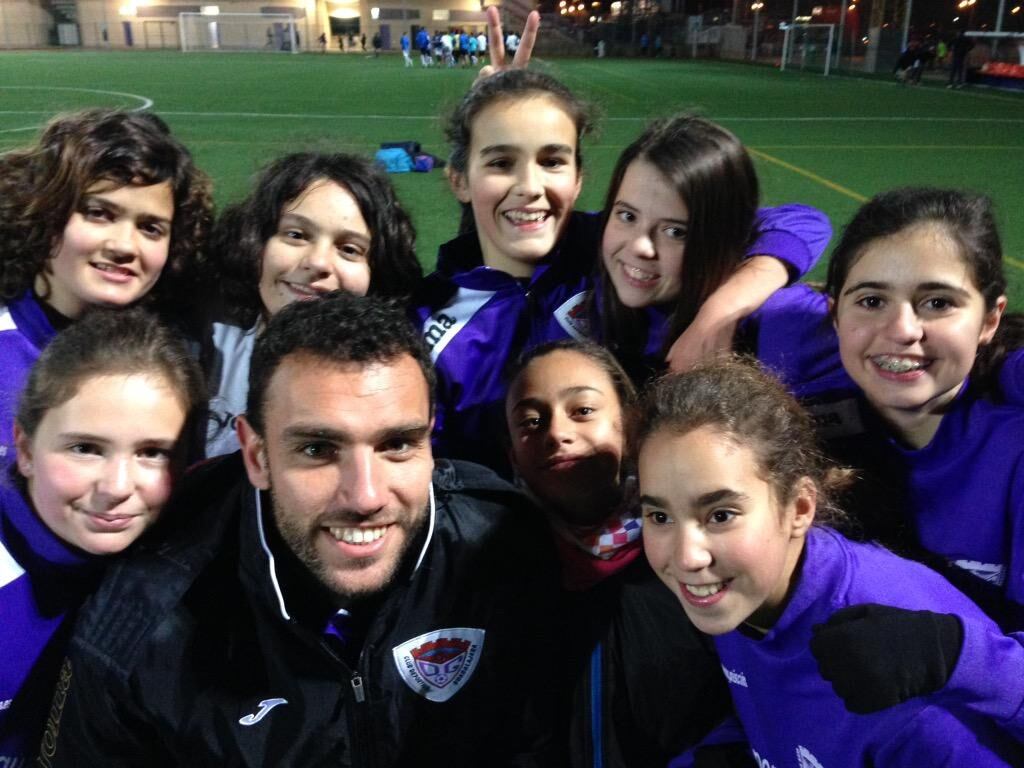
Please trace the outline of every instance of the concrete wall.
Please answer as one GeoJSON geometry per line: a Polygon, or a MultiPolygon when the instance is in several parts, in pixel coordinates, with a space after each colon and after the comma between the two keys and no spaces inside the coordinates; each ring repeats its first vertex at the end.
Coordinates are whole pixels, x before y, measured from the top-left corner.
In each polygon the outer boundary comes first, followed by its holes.
{"type": "MultiPolygon", "coordinates": [[[[77,0],[77,20],[81,45],[90,48],[179,48],[178,14],[183,11],[199,11],[202,5],[217,5],[222,13],[248,13],[289,12],[295,15],[301,50],[318,50],[318,37],[324,32],[330,38],[330,15],[345,8],[358,12],[360,31],[366,34],[368,43],[377,32],[387,28],[391,50],[397,50],[401,33],[423,26],[431,31],[459,27],[472,31],[483,31],[486,22],[478,0],[77,0]],[[372,19],[371,8],[378,8],[378,19],[372,19]]],[[[42,47],[57,44],[54,15],[48,11],[48,0],[0,0],[0,48],[42,47]]],[[[338,52],[337,40],[329,40],[328,50],[338,52]]]]}
{"type": "Polygon", "coordinates": [[[41,0],[0,0],[0,48],[29,48],[47,46],[50,41],[50,31],[53,26],[53,21],[49,13],[43,6],[41,0]]]}

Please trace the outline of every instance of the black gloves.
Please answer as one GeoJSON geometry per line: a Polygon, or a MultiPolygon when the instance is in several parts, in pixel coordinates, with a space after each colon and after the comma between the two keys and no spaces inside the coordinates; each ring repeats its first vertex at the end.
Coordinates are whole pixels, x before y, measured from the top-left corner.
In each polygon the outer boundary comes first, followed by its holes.
{"type": "Polygon", "coordinates": [[[839,610],[824,623],[814,626],[810,646],[823,678],[828,680],[849,711],[858,714],[868,714],[896,705],[914,697],[933,693],[945,686],[958,661],[963,643],[963,627],[955,615],[901,609],[875,604],[861,604],[839,610]]]}

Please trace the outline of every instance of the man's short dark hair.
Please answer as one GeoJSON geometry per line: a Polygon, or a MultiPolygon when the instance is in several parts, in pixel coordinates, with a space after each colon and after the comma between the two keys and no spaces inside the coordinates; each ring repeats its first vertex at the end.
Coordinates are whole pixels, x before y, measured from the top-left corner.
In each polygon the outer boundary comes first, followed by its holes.
{"type": "Polygon", "coordinates": [[[300,352],[322,359],[324,363],[340,365],[351,363],[363,364],[392,362],[406,353],[418,363],[426,381],[431,415],[434,410],[435,373],[428,349],[399,301],[374,297],[357,297],[342,291],[336,291],[314,300],[293,302],[274,315],[256,342],[250,364],[246,418],[258,434],[264,434],[265,397],[270,380],[285,357],[300,352]]]}

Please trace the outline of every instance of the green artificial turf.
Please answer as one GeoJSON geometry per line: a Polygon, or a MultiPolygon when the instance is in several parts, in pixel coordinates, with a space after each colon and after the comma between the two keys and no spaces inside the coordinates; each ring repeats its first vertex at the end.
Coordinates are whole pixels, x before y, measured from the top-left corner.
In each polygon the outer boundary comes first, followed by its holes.
{"type": "MultiPolygon", "coordinates": [[[[950,91],[937,86],[903,87],[882,79],[829,78],[741,64],[668,60],[592,60],[535,61],[598,105],[602,117],[599,132],[584,144],[586,182],[579,207],[598,209],[616,156],[650,118],[690,109],[718,121],[737,133],[755,154],[765,204],[801,201],[828,212],[837,231],[865,197],[890,187],[912,184],[961,186],[985,192],[997,201],[1011,287],[1011,307],[1024,310],[1024,96],[981,89],[950,91]]],[[[256,168],[281,153],[306,149],[372,153],[382,141],[417,139],[429,153],[445,155],[442,119],[474,79],[472,70],[404,69],[399,56],[232,54],[184,54],[177,52],[0,52],[0,152],[31,141],[36,127],[58,111],[97,105],[135,107],[149,101],[194,152],[200,165],[214,177],[219,204],[242,197],[256,168]]],[[[456,232],[459,211],[441,173],[394,175],[394,182],[418,229],[421,260],[432,267],[437,246],[456,232]]],[[[523,113],[523,126],[529,131],[531,115],[523,113]]]]}

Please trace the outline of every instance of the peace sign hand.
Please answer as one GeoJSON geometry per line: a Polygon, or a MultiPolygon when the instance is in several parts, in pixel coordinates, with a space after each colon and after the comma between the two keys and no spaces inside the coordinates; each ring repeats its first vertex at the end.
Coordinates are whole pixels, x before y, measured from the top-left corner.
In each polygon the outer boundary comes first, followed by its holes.
{"type": "Polygon", "coordinates": [[[486,11],[488,26],[488,47],[491,58],[491,64],[482,67],[477,77],[479,80],[508,69],[524,68],[528,66],[536,40],[540,22],[540,17],[538,11],[532,11],[528,14],[520,41],[511,63],[506,63],[505,59],[506,55],[502,25],[498,6],[487,6],[486,11]]]}

